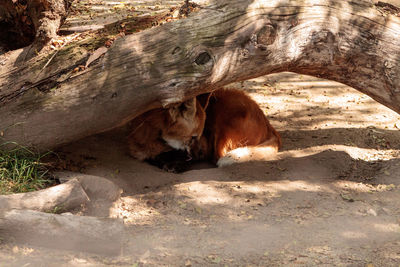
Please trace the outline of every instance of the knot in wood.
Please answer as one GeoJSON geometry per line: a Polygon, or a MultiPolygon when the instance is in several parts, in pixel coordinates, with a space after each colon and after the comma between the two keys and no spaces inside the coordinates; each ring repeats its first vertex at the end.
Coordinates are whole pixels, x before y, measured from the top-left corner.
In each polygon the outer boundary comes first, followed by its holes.
{"type": "Polygon", "coordinates": [[[212,54],[212,52],[207,49],[196,47],[193,51],[193,52],[191,56],[191,60],[195,69],[195,71],[199,71],[203,73],[206,73],[211,71],[215,63],[214,58],[212,54]]]}
{"type": "Polygon", "coordinates": [[[199,54],[195,60],[195,63],[198,65],[204,65],[210,61],[211,60],[211,56],[207,52],[203,52],[199,54]]]}
{"type": "Polygon", "coordinates": [[[277,33],[276,32],[276,28],[272,25],[267,25],[263,27],[262,27],[258,33],[257,34],[257,43],[259,44],[266,45],[270,45],[275,41],[277,33]]]}
{"type": "Polygon", "coordinates": [[[334,43],[336,38],[335,37],[335,36],[331,31],[327,30],[322,30],[320,31],[315,31],[311,34],[311,38],[312,42],[314,45],[321,44],[326,44],[330,45],[334,43]]]}

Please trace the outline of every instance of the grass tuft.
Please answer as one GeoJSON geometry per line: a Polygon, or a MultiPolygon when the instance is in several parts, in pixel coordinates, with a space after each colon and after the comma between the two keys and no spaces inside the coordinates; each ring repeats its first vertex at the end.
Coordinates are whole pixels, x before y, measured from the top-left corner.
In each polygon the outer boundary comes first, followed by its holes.
{"type": "Polygon", "coordinates": [[[49,154],[49,153],[42,154],[34,152],[24,147],[16,145],[16,148],[9,150],[2,149],[2,146],[9,145],[5,143],[0,145],[0,194],[5,194],[27,192],[42,189],[54,183],[54,180],[49,177],[48,172],[48,166],[41,161],[43,157],[49,154]]]}

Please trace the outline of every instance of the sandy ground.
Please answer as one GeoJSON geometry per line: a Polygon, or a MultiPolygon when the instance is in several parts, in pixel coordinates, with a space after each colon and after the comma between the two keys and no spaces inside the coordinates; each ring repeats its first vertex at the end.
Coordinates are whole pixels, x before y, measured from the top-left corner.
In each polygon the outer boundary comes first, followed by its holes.
{"type": "MultiPolygon", "coordinates": [[[[54,247],[39,247],[11,242],[0,242],[0,266],[229,266],[400,266],[400,116],[355,90],[338,83],[290,73],[282,73],[262,77],[231,86],[245,89],[258,101],[274,126],[282,135],[283,147],[279,154],[280,159],[244,163],[222,168],[213,168],[207,164],[182,174],[171,174],[130,158],[127,154],[124,129],[90,137],[62,148],[59,153],[71,170],[104,177],[124,190],[121,196],[116,202],[107,201],[100,195],[95,196],[87,206],[77,211],[76,215],[114,218],[124,223],[123,243],[118,244],[120,252],[116,255],[85,253],[87,249],[77,244],[75,251],[61,251],[54,247]]],[[[76,1],[71,14],[61,31],[65,33],[101,28],[104,24],[131,16],[152,15],[184,1],[147,1],[129,0],[122,2],[107,0],[76,1]]]]}
{"type": "Polygon", "coordinates": [[[122,129],[88,138],[62,148],[60,153],[73,169],[107,178],[123,190],[122,196],[115,202],[102,201],[101,195],[78,213],[79,215],[118,218],[124,221],[125,229],[121,252],[117,255],[109,256],[85,253],[77,251],[68,251],[10,243],[2,244],[0,252],[0,266],[195,266],[400,266],[400,116],[355,90],[338,83],[290,73],[280,73],[233,85],[247,90],[259,103],[283,138],[283,147],[279,155],[281,160],[251,162],[220,168],[205,165],[182,174],[172,174],[129,158],[122,129]]]}

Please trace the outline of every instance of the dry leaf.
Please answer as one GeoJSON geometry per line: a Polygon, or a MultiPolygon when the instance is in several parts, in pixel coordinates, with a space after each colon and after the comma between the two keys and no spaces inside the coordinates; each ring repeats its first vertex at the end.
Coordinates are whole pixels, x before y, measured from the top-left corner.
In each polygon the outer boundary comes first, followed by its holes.
{"type": "Polygon", "coordinates": [[[98,48],[89,58],[86,63],[85,68],[87,67],[94,61],[107,52],[108,49],[107,48],[103,46],[103,47],[98,48]]]}
{"type": "Polygon", "coordinates": [[[105,45],[107,48],[111,46],[112,44],[112,40],[107,40],[105,43],[105,45]]]}

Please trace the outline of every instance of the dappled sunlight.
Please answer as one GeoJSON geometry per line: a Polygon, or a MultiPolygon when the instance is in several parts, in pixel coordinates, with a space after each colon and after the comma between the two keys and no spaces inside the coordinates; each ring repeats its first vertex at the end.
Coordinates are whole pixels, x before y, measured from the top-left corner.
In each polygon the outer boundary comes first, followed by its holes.
{"type": "Polygon", "coordinates": [[[348,239],[365,239],[367,238],[367,234],[363,233],[364,232],[350,231],[346,231],[342,233],[341,232],[341,236],[348,239]]]}
{"type": "Polygon", "coordinates": [[[346,180],[341,180],[334,183],[332,184],[339,189],[347,191],[357,192],[362,193],[370,193],[379,192],[396,191],[400,189],[400,186],[397,186],[393,184],[385,185],[387,184],[382,184],[374,185],[366,183],[350,181],[346,180]]]}
{"type": "MultiPolygon", "coordinates": [[[[182,183],[174,186],[176,191],[184,194],[189,197],[193,200],[198,204],[208,205],[211,204],[229,204],[232,200],[232,195],[225,192],[221,192],[220,188],[215,187],[222,187],[225,185],[220,185],[214,182],[192,182],[190,183],[182,183]]],[[[232,186],[231,183],[226,183],[225,186],[232,186]]]]}
{"type": "MultiPolygon", "coordinates": [[[[396,17],[392,16],[387,16],[386,19],[386,31],[383,32],[383,36],[388,35],[389,31],[400,32],[400,24],[397,19],[395,21],[394,18],[396,17]]],[[[390,34],[389,36],[391,36],[390,34]]]]}
{"type": "Polygon", "coordinates": [[[337,151],[341,151],[345,152],[352,158],[358,160],[370,161],[383,160],[389,160],[393,159],[398,158],[399,154],[400,154],[400,150],[378,150],[374,149],[362,148],[351,146],[340,145],[336,145],[333,147],[330,145],[323,145],[321,146],[315,146],[303,149],[288,150],[278,153],[278,158],[282,159],[291,157],[296,158],[304,157],[313,155],[328,150],[337,151]]]}
{"type": "MultiPolygon", "coordinates": [[[[390,157],[393,150],[387,150],[367,149],[354,146],[338,145],[333,146],[329,145],[316,146],[312,144],[312,139],[308,143],[313,146],[308,148],[287,150],[278,153],[279,160],[243,163],[226,167],[200,170],[194,170],[178,175],[163,172],[144,163],[139,163],[125,156],[116,163],[117,154],[124,151],[121,145],[116,144],[121,140],[115,133],[108,136],[113,140],[102,139],[99,147],[100,138],[92,138],[83,142],[87,144],[93,143],[100,154],[92,156],[102,160],[102,167],[107,174],[112,173],[112,181],[123,181],[125,195],[110,208],[110,215],[115,218],[123,219],[126,224],[144,225],[160,223],[164,220],[170,220],[171,216],[181,223],[190,225],[199,223],[189,217],[196,215],[212,219],[224,217],[227,221],[244,221],[253,220],[258,213],[245,211],[244,204],[255,209],[266,208],[291,199],[313,198],[315,194],[325,196],[329,199],[336,198],[342,201],[341,192],[354,192],[365,193],[382,192],[397,190],[396,186],[386,185],[371,185],[367,182],[359,182],[345,176],[337,176],[343,174],[348,175],[349,168],[354,168],[354,162],[361,161],[360,169],[364,168],[368,162],[396,159],[395,153],[390,157]],[[120,152],[116,148],[121,146],[120,152]]],[[[93,153],[93,150],[84,149],[82,144],[77,144],[84,154],[93,153]]],[[[297,206],[314,207],[306,202],[300,201],[297,206]]],[[[291,217],[295,215],[290,211],[287,216],[291,217]]],[[[336,214],[343,214],[343,210],[338,210],[336,214]]]]}
{"type": "Polygon", "coordinates": [[[225,215],[233,221],[248,220],[254,217],[249,213],[244,213],[240,210],[243,204],[243,198],[248,199],[244,202],[253,203],[263,206],[266,201],[270,202],[283,197],[282,194],[292,193],[297,194],[301,192],[316,192],[335,193],[326,185],[316,184],[301,180],[292,181],[282,180],[283,181],[260,182],[230,182],[216,181],[179,183],[174,186],[173,194],[161,191],[146,195],[141,194],[123,197],[110,208],[110,217],[123,219],[125,224],[145,225],[159,222],[166,219],[164,210],[171,205],[175,206],[174,216],[182,217],[181,222],[187,224],[194,223],[185,219],[185,213],[196,214],[206,216],[220,216],[225,215]]]}
{"type": "Polygon", "coordinates": [[[213,68],[212,73],[210,78],[211,82],[216,82],[222,80],[225,75],[230,72],[230,67],[232,63],[236,58],[234,57],[235,53],[231,51],[226,51],[218,60],[218,64],[213,68]]]}
{"type": "Polygon", "coordinates": [[[343,238],[350,239],[367,239],[371,235],[392,234],[396,234],[400,233],[400,226],[399,224],[389,223],[380,222],[382,223],[370,222],[368,222],[370,223],[365,223],[361,229],[357,230],[346,230],[340,233],[340,234],[343,238]]]}
{"type": "Polygon", "coordinates": [[[179,184],[175,186],[177,192],[188,197],[193,201],[200,205],[211,205],[234,204],[235,200],[235,197],[249,195],[247,196],[259,197],[263,197],[267,196],[271,198],[281,197],[280,193],[285,192],[331,192],[333,191],[326,186],[311,183],[301,180],[292,181],[284,180],[279,181],[261,182],[253,182],[249,183],[243,182],[226,182],[218,181],[198,182],[194,182],[179,184]]]}
{"type": "Polygon", "coordinates": [[[111,218],[118,218],[123,220],[125,224],[145,225],[150,223],[154,223],[154,216],[159,217],[160,215],[157,210],[146,204],[144,200],[135,196],[131,196],[127,197],[122,197],[119,201],[115,202],[113,206],[109,210],[111,218]]]}
{"type": "Polygon", "coordinates": [[[354,159],[369,162],[380,160],[386,161],[397,158],[400,154],[400,150],[395,150],[391,149],[385,150],[370,149],[362,148],[351,146],[337,145],[336,147],[335,145],[335,150],[340,151],[344,151],[354,159]]]}
{"type": "Polygon", "coordinates": [[[74,1],[70,10],[70,14],[61,28],[61,32],[78,31],[82,31],[88,29],[94,29],[97,27],[116,22],[123,19],[136,17],[140,17],[154,15],[169,9],[173,6],[177,6],[181,5],[183,1],[176,0],[162,1],[151,0],[141,1],[126,0],[126,1],[94,0],[87,0],[83,1],[74,1]]]}
{"type": "Polygon", "coordinates": [[[345,180],[341,180],[334,183],[334,184],[338,189],[347,190],[351,190],[357,192],[369,193],[373,192],[374,188],[375,187],[371,185],[358,182],[349,181],[345,180]]]}
{"type": "Polygon", "coordinates": [[[295,181],[286,181],[282,180],[284,181],[270,183],[266,186],[269,187],[277,193],[280,192],[291,192],[296,191],[296,192],[300,191],[309,192],[333,192],[327,187],[301,180],[295,181]]]}
{"type": "Polygon", "coordinates": [[[243,182],[225,182],[219,181],[197,182],[183,183],[175,185],[175,189],[182,194],[184,194],[189,197],[197,203],[206,205],[209,204],[229,204],[229,202],[233,201],[235,195],[240,194],[268,195],[270,197],[278,197],[280,192],[304,191],[307,192],[318,192],[322,191],[329,192],[333,192],[327,187],[300,180],[296,181],[280,180],[282,181],[258,182],[247,183],[243,182]]]}
{"type": "MultiPolygon", "coordinates": [[[[400,115],[346,85],[305,75],[284,72],[261,77],[227,86],[245,90],[255,99],[281,136],[283,145],[277,155],[268,154],[260,148],[262,158],[218,168],[200,168],[176,174],[130,157],[126,141],[127,131],[121,128],[83,139],[60,149],[66,170],[93,175],[100,190],[90,200],[71,214],[54,215],[54,217],[73,216],[86,219],[91,216],[116,222],[121,226],[123,238],[116,246],[109,239],[98,242],[106,244],[106,250],[115,249],[120,257],[104,260],[98,255],[86,256],[84,249],[66,257],[51,252],[44,257],[63,260],[70,265],[146,266],[168,265],[191,266],[296,266],[373,266],[398,264],[400,197],[400,115]],[[99,177],[114,185],[119,193],[114,196],[99,183],[99,177]]],[[[88,91],[53,88],[48,94],[59,98],[56,103],[42,102],[45,112],[53,111],[56,105],[67,108],[77,106],[78,100],[86,99],[89,104],[82,106],[82,118],[70,116],[59,125],[69,125],[68,120],[81,120],[88,133],[92,132],[86,118],[98,118],[109,129],[112,114],[127,122],[135,114],[183,100],[205,90],[215,89],[227,80],[239,80],[250,77],[252,73],[291,70],[327,77],[336,71],[342,82],[354,81],[360,68],[372,69],[377,66],[358,64],[357,54],[350,54],[360,42],[365,42],[365,58],[376,52],[381,36],[390,36],[385,30],[380,35],[372,31],[376,22],[400,31],[400,24],[389,16],[378,17],[378,11],[367,13],[373,2],[356,5],[347,1],[278,1],[250,0],[236,3],[220,2],[210,7],[201,6],[199,15],[159,27],[152,21],[150,28],[131,35],[120,32],[121,37],[106,47],[98,62],[70,76],[77,88],[91,82],[93,89],[88,91]],[[119,98],[140,100],[147,105],[107,106],[119,98]],[[93,101],[104,103],[104,108],[93,113],[93,101]],[[209,23],[201,16],[215,16],[219,25],[209,23]],[[227,14],[231,4],[246,7],[227,14]],[[362,36],[361,23],[373,33],[362,36]],[[258,64],[248,64],[248,58],[254,58],[258,64]],[[229,37],[221,38],[226,28],[229,37]],[[344,65],[344,70],[334,70],[339,65],[344,65]],[[100,88],[107,88],[107,92],[100,94],[100,88]],[[348,34],[342,27],[351,27],[348,34]],[[265,62],[273,66],[262,68],[265,62]]],[[[137,20],[146,15],[154,16],[165,11],[173,18],[184,1],[133,0],[85,0],[73,2],[70,16],[60,31],[66,33],[100,28],[116,21],[120,22],[106,27],[125,28],[125,19],[137,20]]],[[[11,245],[7,257],[36,254],[34,250],[11,245]]],[[[245,147],[230,153],[243,159],[252,150],[245,147]]],[[[100,226],[99,237],[107,236],[108,229],[100,226]]],[[[55,187],[48,190],[51,196],[60,194],[55,187]]],[[[110,39],[99,39],[99,45],[104,46],[110,39]]],[[[95,55],[96,48],[84,47],[95,55]]],[[[204,3],[208,0],[193,0],[192,3],[204,3]]],[[[82,186],[89,193],[94,187],[82,186]]],[[[33,89],[25,95],[40,93],[33,89]]],[[[43,131],[54,131],[45,126],[43,131]]]]}
{"type": "Polygon", "coordinates": [[[383,224],[376,223],[372,225],[376,230],[382,232],[391,233],[400,234],[400,225],[398,224],[391,223],[383,224]]]}
{"type": "Polygon", "coordinates": [[[285,73],[273,74],[227,86],[248,90],[250,94],[261,106],[264,111],[269,117],[272,124],[279,130],[329,128],[352,128],[361,127],[367,123],[379,129],[391,129],[396,130],[400,129],[400,115],[373,100],[368,96],[352,88],[337,82],[325,80],[310,76],[291,73],[285,73]]]}

